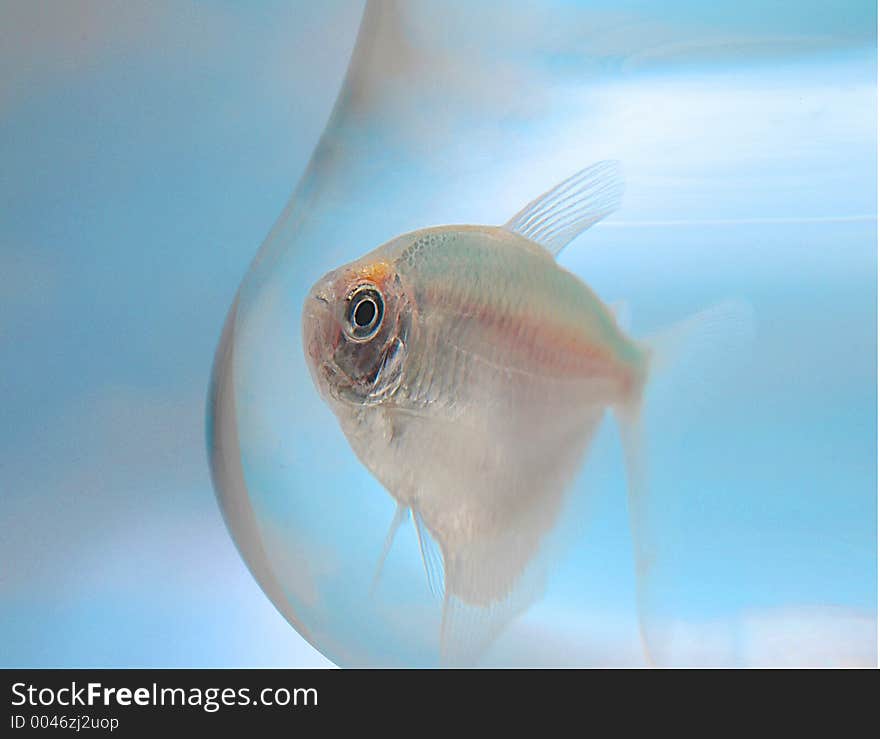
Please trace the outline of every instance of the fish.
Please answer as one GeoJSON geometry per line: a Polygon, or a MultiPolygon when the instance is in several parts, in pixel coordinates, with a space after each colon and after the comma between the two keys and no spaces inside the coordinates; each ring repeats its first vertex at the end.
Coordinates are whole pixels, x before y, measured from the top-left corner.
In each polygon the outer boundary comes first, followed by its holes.
{"type": "Polygon", "coordinates": [[[559,520],[568,492],[608,411],[616,416],[623,443],[638,569],[649,570],[652,556],[645,518],[646,488],[642,449],[641,408],[646,382],[667,348],[708,322],[702,316],[662,335],[655,343],[629,337],[616,315],[581,278],[561,266],[556,257],[569,242],[619,208],[623,190],[621,167],[617,161],[601,161],[577,173],[526,205],[502,226],[446,225],[403,234],[317,280],[305,298],[302,314],[303,351],[315,387],[334,414],[353,452],[397,503],[379,562],[376,579],[399,528],[412,516],[430,589],[443,603],[440,636],[441,653],[449,664],[461,663],[483,652],[510,622],[539,596],[544,577],[541,565],[547,538],[559,520]]]}

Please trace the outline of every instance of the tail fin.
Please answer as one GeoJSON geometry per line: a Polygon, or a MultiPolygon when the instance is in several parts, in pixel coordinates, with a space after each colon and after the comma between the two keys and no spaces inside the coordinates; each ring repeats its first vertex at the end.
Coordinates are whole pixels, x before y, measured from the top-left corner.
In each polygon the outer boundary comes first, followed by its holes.
{"type": "MultiPolygon", "coordinates": [[[[703,403],[710,396],[713,385],[717,388],[720,370],[733,366],[735,359],[745,354],[754,335],[754,314],[749,304],[739,301],[728,301],[705,310],[658,333],[644,342],[648,356],[644,382],[649,383],[656,374],[674,371],[678,382],[683,381],[683,391],[690,402],[703,403]]],[[[642,402],[645,392],[644,386],[629,403],[619,406],[616,411],[627,474],[629,514],[635,561],[640,634],[648,663],[654,664],[662,651],[663,630],[659,614],[662,607],[662,597],[652,585],[652,576],[658,559],[659,535],[651,510],[648,486],[644,442],[642,402]]]]}
{"type": "Polygon", "coordinates": [[[644,341],[650,352],[650,373],[655,376],[659,373],[673,374],[677,383],[686,383],[689,401],[699,404],[706,402],[719,387],[718,376],[734,366],[748,351],[754,338],[755,325],[754,312],[749,304],[740,300],[728,300],[699,312],[649,337],[644,341]]]}

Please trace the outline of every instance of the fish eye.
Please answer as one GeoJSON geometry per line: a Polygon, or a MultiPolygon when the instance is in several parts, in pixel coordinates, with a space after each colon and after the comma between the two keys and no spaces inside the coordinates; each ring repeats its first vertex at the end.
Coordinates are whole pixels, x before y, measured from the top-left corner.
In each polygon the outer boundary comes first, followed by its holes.
{"type": "Polygon", "coordinates": [[[347,321],[347,333],[354,341],[365,341],[371,339],[378,331],[381,326],[384,312],[384,301],[379,291],[371,285],[362,285],[354,290],[348,298],[347,321]]]}

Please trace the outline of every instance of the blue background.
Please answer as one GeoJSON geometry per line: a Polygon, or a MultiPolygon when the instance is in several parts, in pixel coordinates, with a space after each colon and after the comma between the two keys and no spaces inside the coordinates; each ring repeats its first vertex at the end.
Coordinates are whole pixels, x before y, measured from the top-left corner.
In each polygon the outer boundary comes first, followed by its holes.
{"type": "MultiPolygon", "coordinates": [[[[216,507],[204,454],[204,402],[211,362],[226,311],[254,253],[284,205],[323,128],[345,71],[360,17],[361,3],[99,2],[0,2],[0,664],[7,666],[268,666],[329,664],[277,615],[240,560],[216,507]]],[[[730,36],[735,59],[703,59],[692,49],[658,77],[650,63],[624,95],[628,107],[621,126],[648,118],[683,155],[680,176],[694,174],[696,154],[704,154],[716,179],[685,189],[660,156],[632,181],[625,209],[596,234],[596,256],[572,248],[561,260],[607,296],[634,301],[634,329],[654,328],[731,293],[750,299],[759,318],[755,360],[741,376],[724,415],[741,456],[728,457],[710,422],[663,451],[677,477],[657,482],[679,491],[677,516],[713,526],[691,532],[675,554],[698,587],[684,588],[676,603],[692,618],[743,608],[831,608],[876,619],[876,12],[872,3],[736,3],[724,10],[685,1],[668,12],[667,22],[717,24],[730,36]],[[730,151],[688,147],[707,120],[730,151]],[[656,196],[658,176],[691,198],[676,210],[656,196]],[[780,43],[742,53],[755,27],[780,43]],[[712,97],[720,81],[743,95],[712,97]],[[810,37],[818,53],[789,54],[810,37]],[[689,94],[702,119],[688,121],[689,94]],[[737,113],[725,130],[725,104],[737,113]],[[639,249],[649,232],[656,250],[639,249]],[[775,74],[760,71],[770,58],[775,74]]],[[[594,572],[590,595],[624,602],[626,512],[619,498],[602,498],[593,514],[593,551],[569,566],[594,572]],[[613,570],[596,552],[619,553],[613,570]]],[[[541,61],[562,84],[548,93],[563,110],[567,83],[584,58],[562,52],[541,61]]],[[[584,2],[559,7],[637,13],[646,3],[584,2]]],[[[619,461],[599,453],[591,475],[619,478],[619,461]]],[[[537,194],[524,182],[504,203],[537,194]]],[[[563,571],[556,580],[562,593],[573,580],[563,571]]],[[[482,203],[506,216],[499,198],[482,203]]],[[[821,634],[826,615],[808,619],[821,634]]],[[[612,445],[605,433],[596,451],[612,445]]],[[[479,13],[501,12],[490,2],[479,13]]]]}
{"type": "Polygon", "coordinates": [[[226,311],[249,262],[292,191],[329,114],[348,61],[360,16],[359,3],[52,2],[1,2],[0,7],[0,432],[0,664],[25,666],[126,665],[178,666],[327,664],[277,614],[244,567],[222,522],[212,490],[205,457],[204,406],[211,363],[226,311]]]}

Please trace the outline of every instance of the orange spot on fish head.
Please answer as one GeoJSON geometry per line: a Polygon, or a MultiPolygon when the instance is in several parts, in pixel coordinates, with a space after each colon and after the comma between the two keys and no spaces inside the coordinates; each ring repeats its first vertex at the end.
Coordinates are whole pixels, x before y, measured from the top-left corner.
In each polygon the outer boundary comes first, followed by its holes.
{"type": "Polygon", "coordinates": [[[370,282],[380,287],[384,287],[393,276],[394,272],[392,264],[383,260],[358,265],[354,271],[354,276],[357,280],[370,282]]]}

